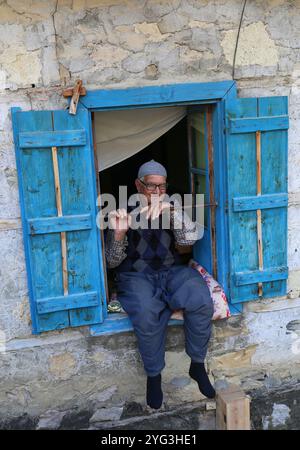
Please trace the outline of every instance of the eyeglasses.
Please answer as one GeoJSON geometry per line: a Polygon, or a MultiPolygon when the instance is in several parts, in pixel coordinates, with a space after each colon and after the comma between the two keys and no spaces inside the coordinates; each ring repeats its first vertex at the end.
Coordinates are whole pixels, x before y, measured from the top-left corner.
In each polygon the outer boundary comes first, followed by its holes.
{"type": "Polygon", "coordinates": [[[145,186],[147,190],[151,192],[155,192],[157,187],[158,187],[160,191],[166,191],[168,187],[168,183],[157,184],[151,183],[145,183],[140,179],[138,180],[145,186]]]}

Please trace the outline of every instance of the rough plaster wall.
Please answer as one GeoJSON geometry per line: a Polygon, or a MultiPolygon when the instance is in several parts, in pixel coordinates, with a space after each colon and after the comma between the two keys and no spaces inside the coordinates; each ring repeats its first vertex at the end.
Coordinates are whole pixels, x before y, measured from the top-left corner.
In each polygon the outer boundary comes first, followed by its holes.
{"type": "MultiPolygon", "coordinates": [[[[107,406],[122,406],[126,400],[145,403],[145,377],[140,357],[136,349],[136,339],[132,333],[123,334],[112,337],[91,338],[86,336],[85,330],[68,330],[63,334],[54,334],[50,337],[42,336],[38,338],[11,341],[7,346],[5,355],[0,360],[0,420],[18,414],[27,413],[34,416],[39,415],[50,409],[66,410],[76,407],[81,408],[107,406]]],[[[166,356],[166,368],[164,372],[164,385],[165,401],[170,406],[203,399],[196,384],[188,377],[189,360],[183,348],[183,328],[177,330],[169,329],[166,356]]]]}
{"type": "MultiPolygon", "coordinates": [[[[96,1],[88,0],[30,1],[8,0],[0,3],[0,97],[1,169],[0,173],[1,237],[1,260],[6,262],[1,267],[2,285],[0,311],[0,326],[6,328],[7,338],[30,333],[30,326],[24,316],[29,317],[26,302],[26,277],[20,227],[17,185],[9,109],[14,104],[26,109],[64,108],[66,103],[60,95],[62,88],[80,76],[87,87],[114,87],[189,81],[210,81],[231,79],[233,57],[241,11],[241,3],[236,0],[218,1],[175,0],[171,1],[145,0],[96,1]]],[[[300,197],[300,179],[296,167],[300,166],[299,112],[300,106],[299,57],[300,29],[300,2],[271,0],[267,2],[249,1],[245,9],[236,56],[235,75],[238,79],[239,96],[290,95],[291,128],[289,134],[289,191],[290,195],[289,220],[289,296],[298,297],[300,290],[300,235],[299,231],[300,197]]]]}
{"type": "MultiPolygon", "coordinates": [[[[67,105],[61,95],[62,89],[81,77],[87,88],[109,87],[113,88],[164,83],[214,81],[232,79],[232,64],[242,4],[239,0],[97,0],[81,0],[35,1],[8,0],[0,2],[0,268],[1,285],[0,300],[0,328],[5,340],[30,337],[31,332],[16,174],[9,107],[20,106],[24,109],[61,109],[67,105]]],[[[244,377],[245,382],[262,383],[253,373],[263,376],[266,350],[273,355],[277,352],[276,364],[287,358],[293,370],[297,370],[296,356],[290,351],[285,354],[272,332],[272,325],[282,333],[278,335],[284,344],[292,346],[292,337],[284,334],[291,321],[296,321],[300,311],[296,298],[300,293],[300,179],[299,175],[300,157],[299,117],[300,113],[300,59],[300,1],[270,0],[265,2],[248,0],[242,24],[236,58],[235,72],[240,96],[289,95],[291,117],[289,135],[289,244],[288,253],[290,273],[289,282],[289,296],[295,300],[282,300],[284,310],[276,311],[274,300],[246,306],[243,323],[238,326],[214,327],[224,337],[212,341],[213,356],[211,363],[217,377],[228,376],[244,377]],[[271,309],[268,313],[263,313],[261,308],[271,309]]],[[[17,362],[27,341],[19,340],[20,348],[0,355],[5,369],[20,386],[15,395],[12,381],[11,400],[19,393],[26,409],[34,384],[44,377],[44,361],[51,357],[53,363],[47,362],[50,380],[57,373],[78,377],[79,385],[94,376],[96,372],[81,371],[89,361],[85,340],[68,355],[55,340],[57,336],[68,341],[73,332],[66,331],[46,333],[39,345],[27,351],[23,362],[17,362]],[[32,387],[25,388],[26,380],[32,376],[32,387]],[[47,345],[45,360],[40,354],[47,345]],[[79,352],[87,363],[79,362],[79,352]],[[15,364],[10,358],[15,354],[15,364]]],[[[121,356],[110,345],[102,354],[100,338],[97,359],[107,355],[111,371],[121,356]]],[[[124,356],[131,364],[125,364],[127,375],[132,362],[139,360],[135,349],[124,356]]],[[[96,388],[105,386],[105,382],[97,380],[96,388]]],[[[142,371],[134,363],[132,371],[142,371]]],[[[176,372],[170,365],[170,377],[176,372]]],[[[171,357],[177,360],[176,351],[171,357]]],[[[36,404],[43,401],[41,395],[36,404]]],[[[102,375],[101,363],[98,368],[102,375]]]]}
{"type": "MultiPolygon", "coordinates": [[[[33,84],[46,87],[58,85],[80,76],[88,87],[126,85],[149,84],[148,80],[157,79],[159,83],[180,80],[218,80],[231,78],[233,56],[242,6],[238,0],[124,0],[116,1],[72,0],[32,1],[8,0],[1,3],[1,79],[4,87],[11,89],[29,88],[33,84]]],[[[277,78],[289,76],[297,69],[299,34],[299,1],[281,1],[271,0],[264,2],[249,0],[245,10],[236,59],[236,75],[238,79],[272,76],[277,78]]]]}
{"type": "MultiPolygon", "coordinates": [[[[115,406],[123,408],[125,403],[137,402],[145,406],[145,376],[140,357],[136,347],[136,339],[132,333],[118,334],[113,336],[89,337],[85,328],[45,334],[35,338],[10,340],[0,358],[0,421],[24,414],[31,416],[41,416],[47,411],[67,411],[74,408],[95,410],[105,407],[108,417],[115,406]]],[[[253,307],[246,316],[233,317],[228,321],[219,321],[215,323],[207,360],[210,377],[221,387],[228,381],[242,386],[245,391],[258,390],[270,391],[281,386],[295,386],[299,380],[300,329],[299,323],[300,301],[297,307],[280,301],[282,309],[275,301],[272,310],[268,304],[258,310],[253,307]]],[[[199,392],[197,385],[188,375],[189,364],[190,360],[184,351],[184,332],[182,327],[169,327],[168,332],[166,350],[166,365],[162,375],[163,379],[164,402],[168,408],[206,399],[199,392]]]]}

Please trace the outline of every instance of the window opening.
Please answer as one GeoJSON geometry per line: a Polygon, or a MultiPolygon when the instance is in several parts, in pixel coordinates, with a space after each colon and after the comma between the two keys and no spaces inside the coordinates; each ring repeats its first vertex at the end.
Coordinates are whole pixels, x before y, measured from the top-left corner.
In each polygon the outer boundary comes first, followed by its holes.
{"type": "MultiPolygon", "coordinates": [[[[199,257],[206,252],[207,264],[202,264],[212,271],[211,264],[213,250],[210,227],[212,223],[211,202],[213,198],[213,162],[212,157],[208,155],[208,148],[212,153],[211,120],[211,108],[204,107],[198,107],[196,112],[189,113],[168,131],[142,150],[130,157],[106,169],[99,172],[99,183],[101,192],[111,194],[117,199],[116,206],[119,207],[119,186],[127,186],[128,198],[136,192],[135,181],[139,167],[145,162],[154,159],[166,167],[168,175],[168,195],[178,193],[182,195],[189,193],[197,193],[204,194],[205,207],[204,214],[205,236],[194,245],[194,251],[191,247],[179,249],[185,264],[192,258],[196,259],[201,263],[199,257]],[[210,134],[210,144],[208,140],[207,129],[210,134]]],[[[106,268],[106,283],[108,304],[117,299],[113,279],[113,270],[106,268]]],[[[94,129],[94,146],[96,151],[96,138],[94,129]]],[[[104,242],[104,234],[102,230],[102,242],[104,242]]],[[[197,206],[193,201],[193,209],[197,206]]],[[[97,111],[93,115],[102,113],[97,111]]],[[[94,164],[98,167],[96,159],[94,164]]],[[[217,263],[214,261],[214,269],[217,263]]]]}

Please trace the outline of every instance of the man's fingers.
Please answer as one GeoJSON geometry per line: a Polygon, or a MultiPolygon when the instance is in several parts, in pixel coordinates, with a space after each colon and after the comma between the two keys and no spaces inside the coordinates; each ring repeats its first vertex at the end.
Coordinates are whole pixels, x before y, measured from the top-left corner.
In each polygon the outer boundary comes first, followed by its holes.
{"type": "Polygon", "coordinates": [[[157,205],[151,205],[151,208],[150,206],[149,210],[148,219],[150,216],[153,221],[158,215],[157,209],[157,205]]]}
{"type": "Polygon", "coordinates": [[[141,214],[147,211],[148,211],[149,207],[148,205],[146,206],[144,206],[140,211],[141,214]]]}
{"type": "Polygon", "coordinates": [[[165,202],[155,202],[154,204],[148,205],[142,208],[140,211],[141,214],[146,213],[146,218],[148,219],[151,217],[152,220],[156,219],[160,214],[163,210],[170,208],[171,206],[169,203],[165,202]]]}
{"type": "Polygon", "coordinates": [[[125,209],[118,209],[117,211],[118,217],[122,219],[123,218],[127,215],[127,213],[125,209]]]}
{"type": "Polygon", "coordinates": [[[152,213],[152,208],[150,205],[146,214],[146,218],[149,219],[152,213]]]}
{"type": "Polygon", "coordinates": [[[159,215],[160,211],[160,209],[159,205],[154,205],[154,206],[152,210],[152,220],[156,219],[159,215]]]}
{"type": "Polygon", "coordinates": [[[142,214],[146,213],[146,217],[147,219],[149,218],[150,210],[151,207],[149,205],[145,206],[142,209],[141,207],[140,214],[142,214]]]}
{"type": "Polygon", "coordinates": [[[162,210],[172,208],[172,207],[171,203],[164,202],[160,204],[162,205],[161,206],[162,210]]]}

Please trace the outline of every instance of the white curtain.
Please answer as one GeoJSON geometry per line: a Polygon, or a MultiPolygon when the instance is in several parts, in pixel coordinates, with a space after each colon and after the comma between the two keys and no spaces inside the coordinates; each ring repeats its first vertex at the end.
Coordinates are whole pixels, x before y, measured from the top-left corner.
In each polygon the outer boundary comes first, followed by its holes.
{"type": "Polygon", "coordinates": [[[97,150],[98,164],[99,172],[118,163],[130,157],[146,147],[178,123],[186,114],[186,107],[164,107],[162,108],[155,108],[115,111],[95,112],[95,131],[97,150]]]}

